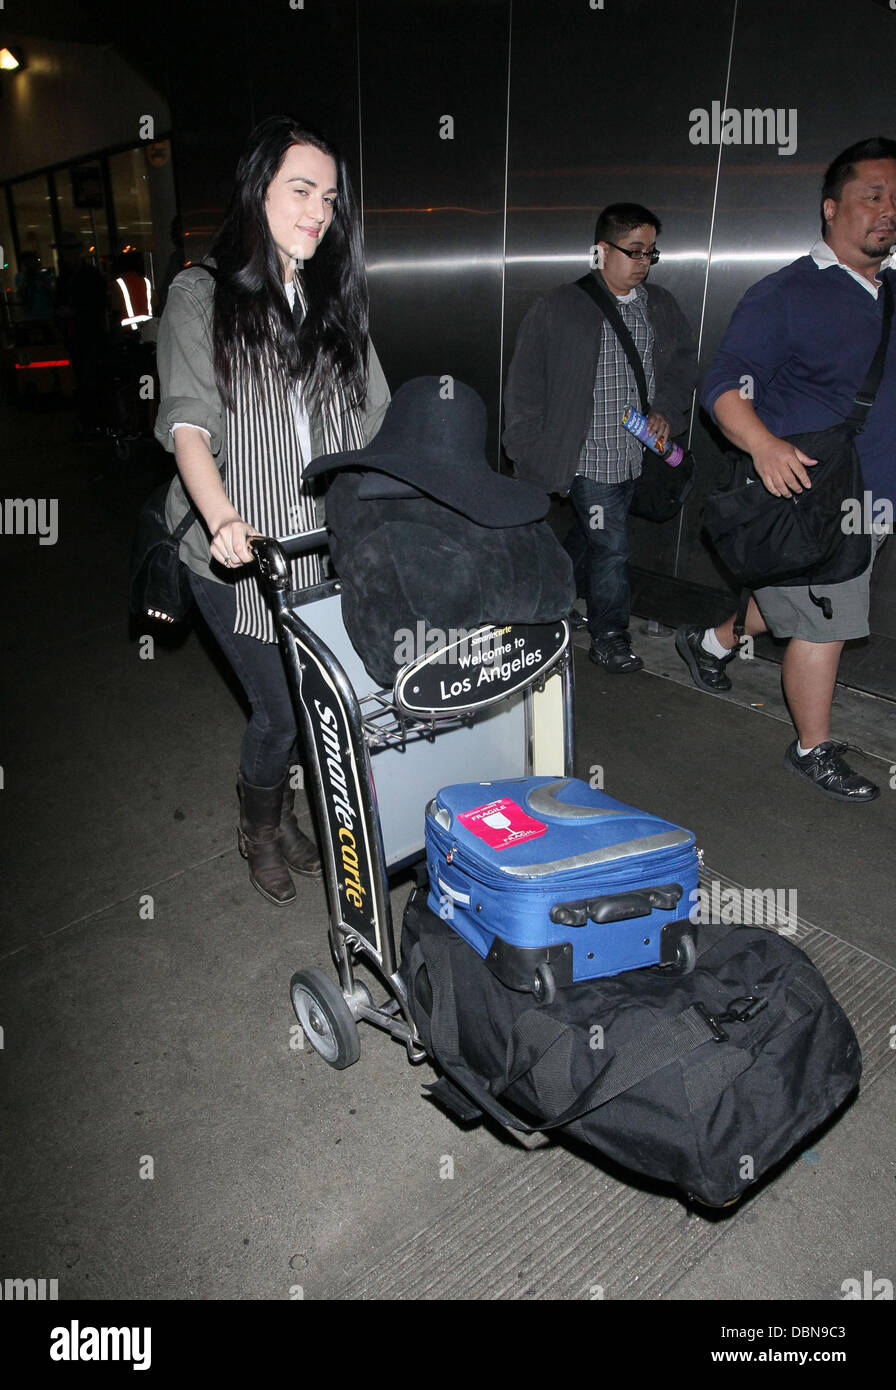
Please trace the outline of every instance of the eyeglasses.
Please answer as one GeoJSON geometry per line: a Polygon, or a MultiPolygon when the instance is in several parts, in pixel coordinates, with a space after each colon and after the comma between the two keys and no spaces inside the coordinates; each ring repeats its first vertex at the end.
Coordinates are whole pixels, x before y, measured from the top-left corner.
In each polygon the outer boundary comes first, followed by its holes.
{"type": "Polygon", "coordinates": [[[656,264],[660,258],[660,252],[654,248],[650,251],[641,252],[627,249],[607,240],[607,244],[620,252],[635,261],[648,261],[652,264],[656,264]]]}

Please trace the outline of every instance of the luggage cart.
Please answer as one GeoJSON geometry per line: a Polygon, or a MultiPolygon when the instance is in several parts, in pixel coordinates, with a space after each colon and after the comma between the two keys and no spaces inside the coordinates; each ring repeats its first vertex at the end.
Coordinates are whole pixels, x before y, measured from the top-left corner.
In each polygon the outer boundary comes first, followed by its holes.
{"type": "Polygon", "coordinates": [[[389,893],[389,877],[424,861],[424,808],[441,786],[451,783],[537,775],[572,776],[572,669],[569,624],[485,626],[468,633],[431,634],[424,653],[401,669],[392,690],[382,689],[370,678],[343,625],[338,579],[298,592],[290,590],[289,558],[327,548],[325,530],[282,539],[254,538],[252,542],[263,589],[272,605],[302,741],[308,793],[318,824],[329,909],[329,944],[339,982],[315,967],[298,972],[291,981],[292,1006],[312,1047],[335,1069],[345,1069],[360,1058],[359,1020],[366,1020],[404,1043],[411,1062],[426,1057],[412,1018],[397,956],[389,893]],[[359,962],[371,970],[388,992],[380,1005],[354,971],[359,962]]]}

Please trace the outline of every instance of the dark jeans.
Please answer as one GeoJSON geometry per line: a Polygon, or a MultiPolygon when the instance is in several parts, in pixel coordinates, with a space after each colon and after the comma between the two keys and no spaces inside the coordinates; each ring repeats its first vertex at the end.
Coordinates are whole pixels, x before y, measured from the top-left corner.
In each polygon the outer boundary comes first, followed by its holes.
{"type": "Polygon", "coordinates": [[[202,615],[250,701],[252,712],[241,746],[240,771],[245,782],[253,786],[272,787],[281,781],[290,765],[297,732],[296,720],[279,646],[262,642],[252,637],[233,632],[237,599],[231,585],[208,580],[189,571],[189,581],[202,615]]]}
{"type": "Polygon", "coordinates": [[[566,548],[574,562],[578,590],[587,600],[588,627],[592,638],[599,638],[612,631],[627,631],[629,623],[629,599],[627,518],[636,480],[616,484],[602,483],[577,475],[568,496],[576,514],[576,522],[566,539],[566,548]]]}

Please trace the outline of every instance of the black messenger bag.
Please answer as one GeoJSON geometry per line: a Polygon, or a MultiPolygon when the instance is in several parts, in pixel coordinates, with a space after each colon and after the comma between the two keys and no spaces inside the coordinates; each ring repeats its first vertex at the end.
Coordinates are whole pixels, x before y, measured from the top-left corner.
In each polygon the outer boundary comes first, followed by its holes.
{"type": "Polygon", "coordinates": [[[814,594],[811,586],[837,584],[855,577],[866,569],[871,559],[871,535],[845,530],[843,503],[849,499],[863,500],[864,483],[854,437],[863,429],[882,377],[893,311],[893,295],[887,278],[881,280],[884,302],[881,338],[865,381],[855,397],[850,415],[840,423],[823,430],[783,436],[818,464],[809,469],[811,488],[785,498],[771,495],[756,474],[750,455],[738,450],[732,457],[732,475],[728,487],[709,493],[704,504],[704,527],[718,555],[742,588],[738,619],[741,624],[750,590],[768,585],[809,586],[810,599],[832,618],[831,598],[814,594]]]}
{"type": "Polygon", "coordinates": [[[851,419],[826,429],[783,437],[818,463],[809,470],[813,487],[787,499],[770,494],[757,476],[749,455],[739,452],[733,459],[731,487],[708,494],[704,509],[704,525],[721,560],[745,588],[769,585],[834,584],[856,577],[866,568],[871,555],[869,535],[844,533],[842,502],[848,498],[862,498],[863,478],[855,443],[856,426],[851,419]]]}
{"type": "Polygon", "coordinates": [[[850,1024],[815,967],[798,947],[776,932],[760,928],[701,927],[711,942],[689,975],[671,975],[656,967],[558,988],[553,1003],[533,1006],[532,995],[502,985],[473,948],[427,907],[425,890],[416,890],[405,909],[402,937],[402,969],[417,1030],[443,1076],[429,1089],[436,1100],[465,1122],[488,1114],[510,1129],[527,1132],[561,1129],[634,1172],[668,1183],[707,1205],[721,1206],[736,1198],[827,1119],[857,1087],[861,1072],[860,1049],[850,1024]]]}

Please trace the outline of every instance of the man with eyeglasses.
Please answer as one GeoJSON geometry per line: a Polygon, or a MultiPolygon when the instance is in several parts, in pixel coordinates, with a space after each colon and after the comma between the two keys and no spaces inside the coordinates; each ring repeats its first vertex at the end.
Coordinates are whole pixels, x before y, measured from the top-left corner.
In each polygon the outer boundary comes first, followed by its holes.
{"type": "MultiPolygon", "coordinates": [[[[565,284],[532,304],[520,327],[506,385],[504,445],[519,477],[570,498],[576,521],[567,543],[587,606],[591,660],[612,674],[635,672],[643,667],[630,642],[627,518],[642,460],[642,444],[621,425],[625,407],[642,408],[635,372],[608,318],[579,284],[565,284]]],[[[662,226],[658,217],[640,204],[618,202],[603,209],[596,222],[592,273],[603,292],[611,294],[643,364],[647,387],[649,426],[664,438],[673,438],[684,431],[696,380],[696,341],[673,295],[658,286],[645,284],[651,266],[659,260],[656,241],[662,226]]]]}

